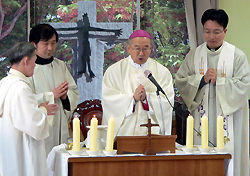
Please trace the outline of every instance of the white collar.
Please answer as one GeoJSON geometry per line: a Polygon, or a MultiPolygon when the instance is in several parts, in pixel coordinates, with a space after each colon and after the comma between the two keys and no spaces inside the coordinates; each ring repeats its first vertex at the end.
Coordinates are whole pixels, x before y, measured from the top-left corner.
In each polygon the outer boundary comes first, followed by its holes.
{"type": "Polygon", "coordinates": [[[26,76],[24,74],[17,70],[11,68],[9,71],[9,75],[10,74],[23,79],[26,80],[28,80],[26,76]]]}
{"type": "Polygon", "coordinates": [[[148,60],[143,64],[141,64],[141,65],[134,62],[130,55],[129,56],[131,65],[136,69],[146,69],[148,65],[148,60]]]}

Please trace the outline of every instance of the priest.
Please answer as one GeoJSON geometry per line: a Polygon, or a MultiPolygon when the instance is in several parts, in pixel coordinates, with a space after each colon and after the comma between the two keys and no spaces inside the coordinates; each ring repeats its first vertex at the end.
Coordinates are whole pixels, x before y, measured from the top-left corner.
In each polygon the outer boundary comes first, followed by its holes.
{"type": "MultiPolygon", "coordinates": [[[[228,16],[224,10],[207,9],[203,14],[201,20],[203,27],[203,34],[206,42],[189,52],[178,71],[176,75],[176,85],[181,95],[195,119],[195,127],[198,131],[200,128],[200,119],[205,113],[208,117],[209,125],[209,141],[216,147],[216,122],[217,116],[222,115],[224,119],[224,129],[225,147],[232,155],[232,159],[229,164],[227,175],[242,176],[249,176],[249,127],[248,96],[250,81],[249,64],[245,54],[233,45],[224,41],[224,37],[226,36],[228,20],[228,16]]],[[[194,140],[195,144],[200,144],[200,139],[194,132],[194,140]]]]}
{"type": "Polygon", "coordinates": [[[64,62],[54,57],[53,56],[55,52],[58,39],[58,35],[56,31],[53,27],[48,24],[39,24],[32,28],[30,32],[29,41],[37,48],[36,55],[37,53],[36,67],[33,75],[30,79],[31,86],[36,96],[38,103],[45,101],[50,101],[50,103],[55,103],[59,105],[59,110],[54,116],[50,118],[49,125],[49,137],[45,139],[46,153],[48,154],[54,146],[56,146],[62,143],[66,143],[69,136],[68,126],[68,122],[71,120],[72,114],[78,103],[79,99],[79,93],[77,89],[77,86],[66,65],[64,62]]]}
{"type": "Polygon", "coordinates": [[[119,61],[108,68],[103,77],[102,90],[102,96],[103,118],[102,123],[106,125],[108,124],[108,120],[112,115],[115,119],[115,135],[121,136],[148,135],[147,128],[139,126],[148,122],[148,118],[151,118],[151,122],[154,123],[159,124],[160,127],[152,127],[152,133],[171,135],[172,117],[172,110],[171,106],[164,95],[160,93],[161,104],[156,94],[157,88],[143,73],[151,74],[162,88],[169,100],[171,104],[173,104],[174,98],[174,94],[172,81],[172,77],[168,69],[156,61],[149,57],[151,52],[152,46],[151,36],[145,30],[138,30],[133,32],[129,38],[127,44],[127,49],[130,55],[126,58],[119,61]],[[162,104],[163,113],[161,113],[161,106],[162,104]]]}
{"type": "Polygon", "coordinates": [[[0,99],[0,117],[1,121],[0,126],[0,156],[4,176],[32,176],[36,175],[47,176],[47,168],[44,139],[49,136],[49,127],[47,115],[54,115],[58,109],[58,105],[54,104],[48,105],[48,102],[41,103],[39,107],[31,88],[27,77],[32,76],[35,66],[36,55],[35,52],[36,48],[31,44],[27,42],[22,42],[16,44],[11,50],[8,58],[12,66],[7,77],[3,78],[0,83],[0,90],[1,94],[0,99]]]}

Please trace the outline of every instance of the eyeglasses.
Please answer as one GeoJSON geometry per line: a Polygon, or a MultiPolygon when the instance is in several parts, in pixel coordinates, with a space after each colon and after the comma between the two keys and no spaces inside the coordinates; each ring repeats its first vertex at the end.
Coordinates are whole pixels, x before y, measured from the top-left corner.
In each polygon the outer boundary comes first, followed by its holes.
{"type": "Polygon", "coordinates": [[[223,30],[217,30],[212,32],[210,31],[205,31],[207,30],[203,31],[205,35],[209,35],[214,34],[212,35],[217,36],[223,32],[225,31],[223,30]]]}
{"type": "Polygon", "coordinates": [[[137,47],[134,48],[130,45],[133,51],[134,49],[134,52],[139,53],[142,51],[143,53],[147,53],[151,51],[152,50],[148,47],[141,48],[137,47]]]}

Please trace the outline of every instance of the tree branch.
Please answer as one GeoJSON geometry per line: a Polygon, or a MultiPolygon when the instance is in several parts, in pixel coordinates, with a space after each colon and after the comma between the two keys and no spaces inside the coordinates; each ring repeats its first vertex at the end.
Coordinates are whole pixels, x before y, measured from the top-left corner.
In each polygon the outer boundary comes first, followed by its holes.
{"type": "Polygon", "coordinates": [[[1,0],[0,1],[0,15],[1,13],[0,20],[0,36],[1,38],[2,28],[3,24],[5,15],[4,15],[2,7],[2,3],[1,0]]]}
{"type": "Polygon", "coordinates": [[[10,27],[0,36],[0,40],[1,40],[5,37],[11,32],[14,27],[17,20],[20,16],[25,10],[27,6],[27,1],[24,6],[15,13],[16,14],[17,12],[17,16],[15,16],[11,23],[10,27]]]}

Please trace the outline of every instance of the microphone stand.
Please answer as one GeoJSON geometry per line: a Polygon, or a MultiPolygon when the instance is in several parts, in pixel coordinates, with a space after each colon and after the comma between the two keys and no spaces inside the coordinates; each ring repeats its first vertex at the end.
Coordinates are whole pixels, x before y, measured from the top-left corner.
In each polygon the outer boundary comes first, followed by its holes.
{"type": "Polygon", "coordinates": [[[162,104],[159,92],[159,89],[157,89],[156,94],[158,98],[160,106],[162,118],[162,121],[163,125],[161,126],[163,126],[162,130],[162,134],[165,135],[165,122],[164,115],[163,111],[162,104]]]}

